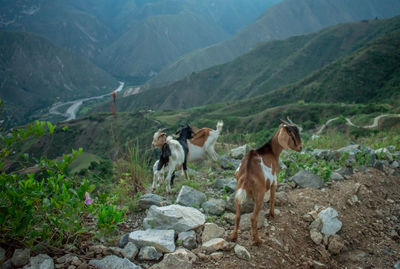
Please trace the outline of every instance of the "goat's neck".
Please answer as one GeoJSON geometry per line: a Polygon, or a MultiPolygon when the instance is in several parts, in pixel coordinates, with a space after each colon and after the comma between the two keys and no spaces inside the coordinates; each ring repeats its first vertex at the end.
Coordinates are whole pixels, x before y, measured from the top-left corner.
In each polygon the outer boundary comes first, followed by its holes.
{"type": "Polygon", "coordinates": [[[279,132],[276,132],[271,141],[272,154],[273,154],[276,160],[279,160],[279,157],[282,151],[283,151],[283,147],[280,144],[278,140],[278,136],[279,132]]]}

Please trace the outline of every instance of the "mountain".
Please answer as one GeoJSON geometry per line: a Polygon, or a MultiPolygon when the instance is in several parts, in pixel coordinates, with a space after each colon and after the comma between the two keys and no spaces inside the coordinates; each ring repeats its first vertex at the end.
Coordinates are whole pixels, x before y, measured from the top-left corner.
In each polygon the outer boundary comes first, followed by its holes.
{"type": "Polygon", "coordinates": [[[18,124],[28,119],[34,111],[41,109],[47,109],[49,105],[58,101],[78,99],[78,98],[91,96],[109,92],[118,85],[116,80],[103,70],[97,67],[87,60],[68,51],[60,48],[43,38],[34,34],[18,32],[8,32],[0,31],[0,96],[5,102],[6,106],[5,108],[8,119],[7,124],[12,125],[18,124]]]}
{"type": "Polygon", "coordinates": [[[190,12],[184,12],[180,14],[153,16],[134,26],[103,51],[102,53],[96,60],[99,64],[116,76],[124,78],[128,77],[149,77],[153,74],[159,72],[162,67],[165,66],[183,54],[198,48],[208,46],[221,40],[228,36],[223,32],[203,19],[190,12]]]}
{"type": "Polygon", "coordinates": [[[304,34],[309,33],[334,24],[373,18],[387,18],[400,14],[400,2],[396,0],[388,0],[384,1],[376,0],[337,0],[333,1],[327,0],[286,0],[269,8],[253,23],[228,40],[209,47],[200,49],[183,56],[166,68],[150,81],[152,85],[179,80],[189,74],[205,69],[212,66],[228,62],[256,46],[260,42],[284,39],[294,35],[304,34]]]}
{"type": "Polygon", "coordinates": [[[263,94],[275,90],[279,92],[282,88],[305,78],[320,70],[324,70],[340,59],[356,52],[367,45],[372,41],[400,29],[400,16],[391,19],[383,20],[373,20],[333,26],[315,33],[302,36],[293,37],[283,41],[271,41],[259,46],[246,54],[231,62],[211,68],[189,76],[184,79],[163,87],[150,89],[136,95],[124,98],[119,101],[119,110],[124,111],[133,111],[140,107],[148,107],[152,109],[175,109],[186,108],[208,104],[236,100],[241,100],[263,94]]]}
{"type": "Polygon", "coordinates": [[[282,0],[254,0],[250,2],[245,0],[204,0],[200,1],[192,0],[117,0],[113,1],[103,0],[0,0],[0,29],[38,33],[59,46],[91,59],[109,72],[121,78],[137,83],[142,82],[184,54],[199,48],[211,45],[226,39],[253,21],[269,6],[282,0]]]}
{"type": "Polygon", "coordinates": [[[68,4],[68,1],[54,0],[21,0],[17,1],[11,0],[2,0],[0,8],[0,29],[28,32],[32,32],[45,37],[60,47],[67,48],[74,52],[89,58],[92,58],[99,53],[103,47],[111,42],[112,35],[112,31],[97,18],[90,14],[77,9],[68,4]]]}

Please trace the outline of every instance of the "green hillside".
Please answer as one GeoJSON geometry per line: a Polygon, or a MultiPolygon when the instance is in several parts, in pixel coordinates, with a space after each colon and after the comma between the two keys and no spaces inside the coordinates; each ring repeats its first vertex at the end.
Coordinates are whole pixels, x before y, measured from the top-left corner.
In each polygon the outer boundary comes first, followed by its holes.
{"type": "MultiPolygon", "coordinates": [[[[191,75],[184,79],[165,87],[149,89],[140,94],[121,99],[119,106],[120,111],[132,111],[142,107],[148,107],[152,109],[172,109],[187,108],[206,104],[243,99],[260,95],[273,91],[268,97],[268,105],[272,106],[285,103],[295,102],[302,99],[309,100],[304,96],[298,96],[296,92],[291,92],[288,101],[280,89],[310,76],[307,80],[312,85],[316,72],[321,76],[333,68],[343,68],[341,62],[334,62],[345,57],[354,57],[363,51],[375,51],[380,54],[381,47],[371,46],[372,41],[380,37],[384,37],[379,42],[387,42],[389,47],[396,43],[395,34],[400,28],[400,17],[386,20],[375,20],[345,24],[328,28],[309,35],[293,37],[284,41],[273,41],[260,46],[246,54],[229,63],[211,68],[207,70],[191,75]]],[[[382,70],[378,61],[373,60],[370,62],[361,64],[357,67],[365,70],[364,64],[375,64],[385,75],[389,75],[390,69],[396,67],[395,61],[389,60],[386,64],[384,60],[380,63],[388,66],[382,70]]],[[[322,102],[337,101],[322,98],[323,90],[316,89],[316,91],[310,90],[311,102],[322,102]]],[[[353,76],[352,69],[348,70],[349,76],[346,86],[355,85],[359,82],[360,76],[353,76]]],[[[368,97],[358,101],[358,93],[352,98],[343,98],[339,101],[347,102],[367,102],[371,101],[368,97]]],[[[330,80],[332,74],[326,75],[325,85],[337,83],[338,79],[330,80]]],[[[336,95],[336,91],[328,90],[330,94],[336,95]]],[[[298,89],[300,85],[296,84],[291,88],[298,89]]],[[[323,89],[329,89],[328,85],[323,89]]],[[[378,91],[380,87],[374,89],[378,91]]]]}
{"type": "Polygon", "coordinates": [[[0,76],[1,80],[0,89],[0,96],[5,102],[6,121],[5,126],[15,125],[29,120],[32,112],[42,109],[47,110],[50,105],[58,101],[70,100],[107,93],[118,85],[117,81],[104,71],[83,58],[56,46],[47,40],[33,34],[17,32],[8,32],[0,31],[0,76]]]}
{"type": "Polygon", "coordinates": [[[258,43],[273,40],[285,39],[291,36],[296,35],[309,33],[334,24],[373,18],[387,18],[400,14],[400,2],[396,0],[388,0],[383,2],[379,0],[335,0],[337,1],[323,0],[318,1],[310,0],[287,0],[273,6],[265,11],[263,15],[230,39],[215,45],[192,52],[182,57],[163,70],[160,74],[151,80],[150,82],[154,84],[179,80],[185,76],[212,66],[228,62],[255,47],[258,43]]]}

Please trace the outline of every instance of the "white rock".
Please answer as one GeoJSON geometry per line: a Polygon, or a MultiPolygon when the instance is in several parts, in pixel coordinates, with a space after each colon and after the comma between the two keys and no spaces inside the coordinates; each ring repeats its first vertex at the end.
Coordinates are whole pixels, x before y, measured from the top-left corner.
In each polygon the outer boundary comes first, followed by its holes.
{"type": "Polygon", "coordinates": [[[204,228],[202,236],[202,242],[206,242],[214,238],[219,238],[223,237],[224,233],[225,233],[225,229],[213,223],[205,223],[204,226],[204,228]]]}
{"type": "Polygon", "coordinates": [[[234,248],[234,250],[237,256],[242,259],[246,260],[250,260],[251,256],[249,252],[248,252],[246,248],[240,245],[236,244],[234,248]]]}
{"type": "Polygon", "coordinates": [[[237,159],[242,159],[246,154],[247,149],[247,145],[245,143],[245,145],[235,148],[231,149],[230,154],[231,157],[237,159]]]}
{"type": "Polygon", "coordinates": [[[314,243],[318,245],[321,244],[323,237],[321,233],[315,230],[310,230],[310,237],[314,243]]]}
{"type": "Polygon", "coordinates": [[[146,246],[141,248],[138,256],[139,260],[145,260],[154,261],[158,260],[162,257],[162,253],[158,251],[157,250],[155,247],[151,246],[146,246]]]}
{"type": "Polygon", "coordinates": [[[196,229],[204,225],[205,221],[205,215],[195,208],[182,206],[175,204],[173,205],[165,206],[163,207],[151,206],[148,212],[146,217],[143,222],[143,226],[147,229],[164,229],[162,230],[172,229],[177,232],[181,232],[196,229]]]}
{"type": "Polygon", "coordinates": [[[141,267],[133,263],[127,259],[125,258],[121,258],[114,255],[109,255],[111,256],[107,256],[102,259],[94,259],[89,262],[89,266],[90,264],[98,269],[141,269],[141,267]]]}
{"type": "MultiPolygon", "coordinates": [[[[250,230],[251,228],[251,215],[254,213],[247,213],[249,214],[245,214],[241,215],[241,221],[240,219],[239,229],[242,230],[250,230]]],[[[260,210],[258,217],[257,228],[259,228],[263,227],[265,218],[265,212],[262,210],[260,210]]]]}
{"type": "Polygon", "coordinates": [[[175,249],[174,230],[165,230],[149,229],[144,231],[142,230],[131,232],[129,236],[129,241],[135,244],[140,247],[151,246],[155,247],[158,251],[165,252],[173,252],[175,249]]]}
{"type": "Polygon", "coordinates": [[[336,210],[330,207],[329,208],[322,210],[318,215],[318,216],[322,221],[323,224],[321,232],[329,236],[335,234],[340,230],[342,226],[342,222],[337,218],[338,214],[336,210]]]}
{"type": "Polygon", "coordinates": [[[26,265],[29,261],[30,257],[30,249],[16,249],[13,254],[12,259],[11,257],[11,262],[14,266],[19,267],[26,265]]]}
{"type": "Polygon", "coordinates": [[[36,256],[31,258],[30,257],[30,261],[29,265],[24,266],[23,269],[54,269],[54,263],[53,259],[49,256],[45,254],[40,254],[36,256]]]}
{"type": "Polygon", "coordinates": [[[222,238],[214,238],[202,244],[202,249],[209,253],[216,252],[214,251],[226,249],[229,245],[229,243],[222,238]]]}
{"type": "Polygon", "coordinates": [[[196,233],[192,230],[193,231],[182,232],[178,234],[178,240],[182,242],[183,247],[190,249],[193,249],[197,247],[197,242],[196,233]]]}
{"type": "Polygon", "coordinates": [[[136,245],[132,242],[128,242],[125,247],[121,250],[121,254],[124,255],[122,256],[130,260],[134,259],[138,252],[139,251],[136,245]]]}

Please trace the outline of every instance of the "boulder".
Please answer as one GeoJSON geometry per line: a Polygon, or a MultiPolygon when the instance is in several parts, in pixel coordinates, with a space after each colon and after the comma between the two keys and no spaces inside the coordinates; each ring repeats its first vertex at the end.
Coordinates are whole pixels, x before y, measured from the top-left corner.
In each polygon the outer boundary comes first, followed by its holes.
{"type": "Polygon", "coordinates": [[[318,215],[318,216],[321,220],[323,225],[322,226],[321,232],[326,235],[329,236],[335,234],[340,230],[342,226],[342,222],[337,218],[338,214],[336,210],[330,207],[329,208],[322,210],[318,215]]]}
{"type": "Polygon", "coordinates": [[[251,256],[249,252],[248,252],[246,248],[238,244],[236,244],[234,248],[235,253],[240,259],[249,260],[250,260],[251,256]]]}
{"type": "Polygon", "coordinates": [[[230,154],[231,157],[235,159],[242,159],[246,154],[247,150],[247,146],[245,143],[245,145],[235,148],[231,149],[230,154]]]}
{"type": "Polygon", "coordinates": [[[224,228],[220,227],[214,223],[205,223],[204,225],[204,229],[202,235],[202,242],[206,242],[214,238],[220,238],[224,236],[225,230],[224,228]]]}
{"type": "Polygon", "coordinates": [[[195,208],[178,205],[174,204],[175,205],[171,205],[163,207],[151,206],[148,212],[146,217],[143,221],[143,226],[147,229],[151,228],[167,230],[165,229],[172,229],[178,232],[187,231],[195,229],[202,226],[205,222],[205,215],[195,208]]]}
{"type": "Polygon", "coordinates": [[[148,193],[143,195],[142,195],[139,200],[139,207],[143,209],[147,209],[151,207],[152,205],[161,206],[165,206],[171,204],[171,203],[164,198],[158,195],[152,193],[148,193]]]}
{"type": "Polygon", "coordinates": [[[89,265],[93,266],[99,269],[141,269],[141,267],[133,263],[127,259],[125,258],[121,258],[114,255],[109,255],[111,256],[107,256],[102,259],[94,259],[89,262],[89,265]]]}
{"type": "Polygon", "coordinates": [[[241,162],[240,160],[234,159],[228,156],[224,155],[220,155],[218,161],[220,165],[223,169],[230,170],[236,170],[239,166],[241,162]]]}
{"type": "Polygon", "coordinates": [[[162,253],[158,251],[157,250],[155,247],[151,246],[146,246],[142,248],[141,248],[138,256],[139,260],[157,261],[158,260],[162,257],[162,253]]]}
{"type": "Polygon", "coordinates": [[[30,249],[16,249],[14,252],[12,257],[11,260],[12,265],[16,267],[21,267],[25,265],[29,262],[30,256],[30,249]]]}
{"type": "Polygon", "coordinates": [[[203,208],[205,213],[211,215],[216,215],[218,216],[222,214],[225,210],[226,205],[226,201],[225,200],[212,198],[202,204],[202,208],[203,208]]]}
{"type": "Polygon", "coordinates": [[[387,160],[378,160],[374,163],[373,167],[383,172],[385,172],[385,168],[388,167],[389,163],[387,160]]]}
{"type": "Polygon", "coordinates": [[[237,183],[235,178],[225,179],[219,178],[221,179],[217,179],[214,185],[214,188],[218,190],[224,190],[230,192],[234,192],[236,189],[236,185],[237,183]]]}
{"type": "Polygon", "coordinates": [[[340,167],[340,168],[334,171],[334,173],[336,173],[342,176],[342,177],[347,176],[349,176],[353,174],[353,168],[351,167],[340,167]]]}
{"type": "Polygon", "coordinates": [[[177,198],[176,203],[186,206],[199,208],[206,200],[206,195],[203,193],[192,188],[188,186],[182,186],[177,198]]]}
{"type": "Polygon", "coordinates": [[[30,261],[29,265],[24,266],[23,269],[54,269],[54,263],[53,259],[49,256],[45,254],[40,254],[36,256],[31,258],[30,257],[30,261]]]}
{"type": "Polygon", "coordinates": [[[175,240],[174,236],[175,234],[173,230],[165,230],[149,229],[144,231],[140,230],[131,232],[129,236],[129,241],[132,242],[141,248],[147,246],[151,246],[155,247],[158,251],[165,252],[173,252],[175,249],[175,240]]]}
{"type": "Polygon", "coordinates": [[[178,235],[178,240],[182,242],[183,247],[187,248],[188,249],[192,249],[197,248],[197,242],[196,233],[192,230],[193,231],[181,232],[178,235]]]}
{"type": "Polygon", "coordinates": [[[301,170],[292,177],[291,180],[295,182],[298,186],[303,187],[309,187],[318,189],[324,187],[325,183],[324,182],[320,177],[315,174],[308,171],[302,170],[301,170]]]}

